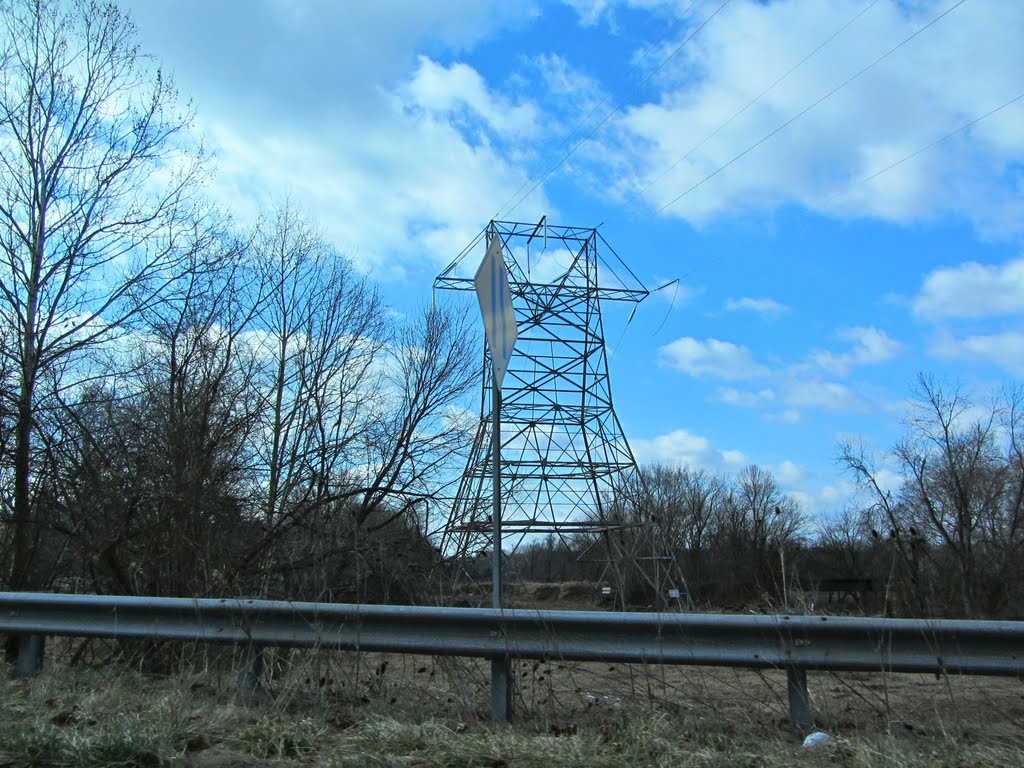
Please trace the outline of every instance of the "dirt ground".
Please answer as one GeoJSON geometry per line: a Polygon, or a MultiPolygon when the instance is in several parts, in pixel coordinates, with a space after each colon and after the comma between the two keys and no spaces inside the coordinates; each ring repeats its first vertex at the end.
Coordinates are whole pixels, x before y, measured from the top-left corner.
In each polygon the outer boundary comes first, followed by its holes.
{"type": "MultiPolygon", "coordinates": [[[[714,727],[755,735],[791,731],[785,672],[725,668],[520,661],[514,664],[516,720],[556,729],[603,722],[639,710],[668,713],[690,723],[714,723],[714,727]]],[[[939,736],[1024,748],[1024,681],[1015,679],[911,674],[817,672],[807,675],[816,727],[838,734],[897,733],[926,739],[939,736]]],[[[357,710],[383,706],[411,712],[426,712],[460,721],[486,721],[489,713],[489,665],[483,660],[391,655],[290,652],[279,656],[268,690],[292,705],[326,698],[357,710]]]]}

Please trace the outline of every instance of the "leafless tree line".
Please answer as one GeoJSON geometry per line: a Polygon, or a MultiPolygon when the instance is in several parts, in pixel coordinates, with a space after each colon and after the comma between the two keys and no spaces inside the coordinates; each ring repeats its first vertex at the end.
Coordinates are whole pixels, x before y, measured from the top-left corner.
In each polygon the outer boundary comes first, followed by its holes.
{"type": "Polygon", "coordinates": [[[545,541],[526,547],[515,561],[515,572],[524,579],[599,579],[616,588],[626,605],[665,604],[667,591],[675,588],[690,606],[764,608],[791,610],[851,609],[896,616],[1019,617],[1024,613],[1024,387],[1010,386],[989,402],[978,403],[959,385],[921,374],[915,384],[904,421],[904,434],[889,451],[874,456],[862,442],[846,441],[839,446],[838,462],[860,486],[836,517],[816,521],[808,520],[767,469],[751,465],[732,478],[695,468],[658,465],[645,467],[607,519],[637,527],[567,542],[545,541]]]}
{"type": "Polygon", "coordinates": [[[884,589],[886,611],[922,615],[946,614],[969,617],[1022,615],[1024,605],[1024,387],[1010,386],[988,404],[978,403],[958,384],[943,383],[922,374],[916,382],[903,436],[887,454],[877,458],[859,442],[845,442],[840,449],[841,461],[859,481],[867,502],[852,508],[849,515],[825,533],[833,547],[860,548],[862,560],[869,557],[884,589]]]}
{"type": "Polygon", "coordinates": [[[475,381],[476,342],[465,318],[435,307],[403,319],[390,312],[374,287],[287,201],[245,231],[231,225],[201,195],[206,160],[187,130],[193,115],[177,99],[172,83],[137,50],[133,25],[113,4],[99,0],[3,0],[0,4],[0,436],[0,579],[5,589],[69,588],[139,594],[409,598],[433,554],[420,523],[468,440],[448,410],[475,381]]]}
{"type": "Polygon", "coordinates": [[[665,605],[669,589],[679,591],[678,604],[695,607],[783,596],[787,554],[799,547],[805,522],[796,502],[784,492],[771,472],[757,465],[749,465],[732,477],[686,466],[657,464],[645,467],[606,505],[604,521],[609,530],[577,535],[567,542],[544,541],[525,548],[515,564],[513,571],[526,578],[547,578],[546,573],[557,572],[562,578],[596,580],[614,588],[615,600],[625,606],[665,605]]]}
{"type": "MultiPolygon", "coordinates": [[[[147,594],[241,594],[338,599],[410,599],[435,557],[422,524],[470,440],[449,409],[474,383],[478,347],[463,317],[433,307],[412,318],[394,318],[377,292],[288,201],[243,231],[213,209],[201,192],[207,161],[189,132],[192,110],[179,102],[172,83],[138,50],[131,20],[105,0],[0,0],[0,581],[5,589],[68,588],[147,594]]],[[[785,606],[793,592],[828,574],[870,577],[887,612],[911,615],[1020,615],[1024,601],[1024,391],[1014,387],[981,408],[961,388],[920,377],[901,441],[879,459],[853,441],[840,447],[840,461],[861,484],[861,499],[816,534],[770,472],[752,465],[732,479],[689,468],[652,467],[608,505],[607,515],[625,526],[597,540],[537,544],[517,566],[532,573],[546,547],[549,579],[556,548],[564,554],[558,571],[570,577],[570,551],[598,553],[597,563],[575,572],[595,580],[607,574],[643,604],[673,583],[694,606],[768,596],[785,606]]]]}

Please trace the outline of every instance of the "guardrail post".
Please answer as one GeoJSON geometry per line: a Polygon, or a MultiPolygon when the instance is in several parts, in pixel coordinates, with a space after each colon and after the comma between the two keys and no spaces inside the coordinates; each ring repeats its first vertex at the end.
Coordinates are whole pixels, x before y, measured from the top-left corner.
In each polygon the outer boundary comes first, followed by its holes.
{"type": "Polygon", "coordinates": [[[813,727],[813,721],[807,684],[807,670],[790,667],[787,671],[787,680],[791,722],[796,729],[805,730],[813,727]]]}
{"type": "Polygon", "coordinates": [[[505,723],[510,721],[512,711],[512,695],[513,691],[511,661],[508,657],[492,658],[491,665],[491,718],[493,722],[505,723]]]}
{"type": "Polygon", "coordinates": [[[238,671],[238,687],[244,693],[253,693],[260,689],[263,667],[263,647],[251,642],[242,645],[239,652],[238,671]]]}
{"type": "Polygon", "coordinates": [[[15,664],[15,677],[20,679],[32,677],[39,673],[42,669],[45,652],[45,637],[41,635],[23,635],[18,638],[18,652],[15,664]]]}

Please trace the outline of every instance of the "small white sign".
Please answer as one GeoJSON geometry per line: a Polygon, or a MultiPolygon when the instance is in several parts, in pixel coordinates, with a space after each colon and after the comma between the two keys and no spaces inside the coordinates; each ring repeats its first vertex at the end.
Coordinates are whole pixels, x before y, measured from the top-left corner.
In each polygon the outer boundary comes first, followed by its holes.
{"type": "Polygon", "coordinates": [[[502,256],[500,238],[495,236],[491,241],[474,279],[475,288],[480,306],[491,356],[495,384],[500,387],[517,338],[517,327],[507,273],[507,268],[502,256]]]}
{"type": "Polygon", "coordinates": [[[670,599],[680,599],[680,589],[669,589],[668,595],[670,599]]]}
{"type": "Polygon", "coordinates": [[[613,589],[609,586],[605,586],[603,587],[602,588],[602,595],[611,595],[613,589]]]}

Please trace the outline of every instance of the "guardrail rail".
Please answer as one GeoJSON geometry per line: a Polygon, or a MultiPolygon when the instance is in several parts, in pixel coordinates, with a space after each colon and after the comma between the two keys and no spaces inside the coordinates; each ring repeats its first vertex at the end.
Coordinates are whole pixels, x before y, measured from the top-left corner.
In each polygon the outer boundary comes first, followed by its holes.
{"type": "Polygon", "coordinates": [[[920,672],[1024,677],[1024,622],[863,618],[814,615],[746,615],[565,611],[312,603],[242,599],[199,599],[0,592],[0,632],[21,636],[15,674],[29,676],[41,667],[44,636],[158,639],[233,644],[243,647],[239,681],[244,688],[258,687],[263,646],[298,647],[506,659],[533,659],[743,667],[786,670],[791,717],[796,727],[810,727],[812,720],[806,682],[807,671],[920,672]]]}

